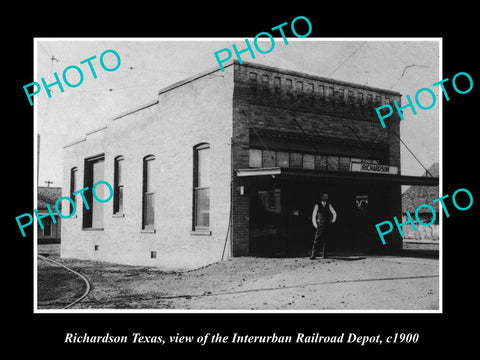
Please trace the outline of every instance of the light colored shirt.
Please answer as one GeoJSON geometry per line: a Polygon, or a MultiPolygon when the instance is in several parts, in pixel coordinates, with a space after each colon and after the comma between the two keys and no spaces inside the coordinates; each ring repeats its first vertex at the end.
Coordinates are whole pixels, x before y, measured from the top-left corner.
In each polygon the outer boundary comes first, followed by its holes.
{"type": "MultiPolygon", "coordinates": [[[[315,228],[317,228],[317,220],[318,204],[315,204],[312,215],[312,223],[315,228]]],[[[337,214],[332,205],[330,203],[329,205],[329,209],[332,215],[331,223],[335,223],[337,215],[337,214]]],[[[325,206],[326,202],[322,202],[322,205],[325,206]]]]}

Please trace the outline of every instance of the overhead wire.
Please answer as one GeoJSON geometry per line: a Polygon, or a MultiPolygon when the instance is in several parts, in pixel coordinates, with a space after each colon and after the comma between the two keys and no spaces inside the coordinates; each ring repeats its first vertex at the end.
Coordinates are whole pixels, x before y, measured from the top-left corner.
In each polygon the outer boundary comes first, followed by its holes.
{"type": "Polygon", "coordinates": [[[353,56],[368,42],[365,41],[355,50],[343,61],[330,73],[327,75],[330,76],[334,73],[342,66],[353,56]]]}
{"type": "MultiPolygon", "coordinates": [[[[405,147],[408,151],[421,166],[425,171],[425,176],[430,175],[432,178],[433,176],[430,172],[423,164],[418,158],[415,154],[407,145],[396,131],[393,131],[393,133],[400,141],[405,147]]],[[[390,90],[394,88],[397,84],[405,75],[407,70],[414,67],[419,67],[428,69],[429,67],[425,65],[411,64],[404,66],[401,76],[400,74],[400,76],[390,88],[390,90]]]]}
{"type": "Polygon", "coordinates": [[[394,135],[396,135],[399,139],[401,142],[411,154],[417,161],[422,167],[426,172],[426,176],[427,174],[430,175],[432,178],[433,176],[430,172],[422,163],[413,152],[406,144],[397,133],[396,131],[393,131],[394,135]]]}
{"type": "Polygon", "coordinates": [[[397,84],[404,76],[406,72],[409,68],[416,67],[421,67],[426,68],[428,69],[429,67],[425,65],[409,64],[411,65],[406,65],[403,70],[401,75],[396,81],[390,88],[390,90],[397,85],[397,84]]]}
{"type": "MultiPolygon", "coordinates": [[[[396,81],[390,88],[390,90],[393,89],[400,80],[404,77],[407,70],[413,67],[430,68],[426,65],[410,64],[405,66],[400,77],[396,81]]],[[[392,132],[398,137],[401,142],[426,172],[426,173],[433,177],[431,173],[428,170],[421,162],[413,152],[406,144],[396,132],[392,132]]],[[[341,66],[364,46],[367,42],[363,42],[361,46],[360,46],[354,51],[340,64],[329,74],[329,76],[338,70],[341,66]]],[[[363,143],[362,141],[356,132],[349,125],[348,127],[357,138],[362,145],[363,143]]]]}

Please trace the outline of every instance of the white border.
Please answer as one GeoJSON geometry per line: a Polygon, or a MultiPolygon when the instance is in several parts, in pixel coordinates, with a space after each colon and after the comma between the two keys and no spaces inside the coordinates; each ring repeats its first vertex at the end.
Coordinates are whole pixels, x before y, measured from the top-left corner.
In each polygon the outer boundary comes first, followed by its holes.
{"type": "MultiPolygon", "coordinates": [[[[33,307],[33,313],[62,314],[78,314],[93,313],[112,314],[110,313],[126,314],[137,313],[141,314],[168,313],[179,313],[183,314],[196,313],[203,313],[254,314],[258,313],[265,314],[308,314],[312,313],[363,314],[422,313],[432,313],[436,314],[443,313],[443,223],[442,208],[439,212],[440,219],[439,246],[439,310],[433,310],[241,310],[233,309],[229,310],[175,309],[65,309],[38,309],[37,296],[37,227],[33,222],[34,246],[34,273],[33,292],[34,296],[33,307]]],[[[244,38],[132,38],[33,38],[34,54],[34,79],[38,79],[37,64],[38,41],[181,41],[244,41],[244,38]]],[[[288,41],[337,41],[341,42],[350,41],[437,41],[439,45],[439,80],[443,79],[443,38],[437,37],[386,38],[382,37],[361,38],[351,37],[340,38],[336,37],[314,38],[293,38],[287,37],[288,41]]],[[[443,117],[443,102],[439,101],[439,192],[443,195],[443,182],[442,178],[443,172],[443,141],[442,137],[443,117]]],[[[34,205],[37,209],[37,145],[37,134],[38,130],[37,123],[38,118],[36,102],[34,102],[34,185],[34,205]]],[[[258,39],[262,41],[267,39],[258,39]]],[[[276,40],[281,38],[275,37],[276,40]]]]}

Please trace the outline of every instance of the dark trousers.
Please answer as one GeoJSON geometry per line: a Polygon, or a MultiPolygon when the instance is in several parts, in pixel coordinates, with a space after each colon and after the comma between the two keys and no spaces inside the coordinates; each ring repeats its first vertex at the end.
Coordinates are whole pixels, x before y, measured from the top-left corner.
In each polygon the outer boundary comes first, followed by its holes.
{"type": "Polygon", "coordinates": [[[321,247],[322,249],[322,254],[324,258],[326,256],[326,252],[327,234],[328,224],[326,223],[320,223],[317,227],[315,234],[312,248],[311,252],[311,256],[313,257],[317,256],[320,249],[321,247]]]}

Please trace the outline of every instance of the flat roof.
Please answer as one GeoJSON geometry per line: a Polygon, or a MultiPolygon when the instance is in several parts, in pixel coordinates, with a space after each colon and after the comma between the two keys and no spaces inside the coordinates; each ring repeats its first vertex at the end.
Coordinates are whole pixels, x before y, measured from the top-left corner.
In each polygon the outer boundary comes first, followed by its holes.
{"type": "Polygon", "coordinates": [[[345,81],[328,78],[312,74],[304,73],[302,72],[284,69],[272,66],[269,66],[257,63],[253,63],[249,61],[242,61],[241,65],[238,60],[234,59],[233,62],[242,66],[247,66],[253,68],[260,69],[268,71],[272,71],[287,75],[300,77],[307,78],[324,82],[336,84],[344,86],[359,88],[372,91],[385,93],[394,95],[401,96],[402,94],[396,91],[369,86],[345,81]]]}
{"type": "MultiPolygon", "coordinates": [[[[222,67],[226,68],[235,64],[252,68],[275,72],[287,75],[306,78],[310,79],[338,85],[357,88],[399,96],[403,95],[396,91],[349,82],[320,76],[308,73],[280,68],[274,66],[266,65],[259,63],[254,63],[250,61],[242,61],[241,64],[237,58],[229,61],[222,67]]],[[[203,77],[215,72],[222,70],[218,67],[213,67],[199,73],[186,78],[185,79],[174,83],[163,88],[158,91],[159,95],[175,88],[179,87],[203,77]]]]}
{"type": "MultiPolygon", "coordinates": [[[[223,67],[225,68],[236,64],[250,68],[259,69],[267,71],[271,71],[287,75],[305,78],[343,86],[351,87],[400,96],[403,94],[395,91],[368,86],[319,76],[317,75],[309,74],[297,71],[289,70],[263,64],[244,61],[241,63],[236,59],[228,61],[223,67]]],[[[213,67],[206,70],[160,89],[157,94],[160,95],[171,90],[184,85],[211,74],[222,70],[218,67],[213,67]]],[[[109,118],[111,120],[116,120],[159,103],[158,98],[109,118]]],[[[69,143],[62,147],[65,148],[75,145],[86,140],[87,136],[95,132],[106,129],[108,125],[104,125],[100,128],[87,132],[85,137],[82,138],[69,143]]]]}
{"type": "MultiPolygon", "coordinates": [[[[205,76],[207,76],[215,72],[220,71],[222,70],[218,67],[214,67],[216,68],[210,68],[201,72],[186,78],[183,80],[174,83],[163,88],[158,91],[158,95],[159,95],[175,88],[179,87],[196,80],[205,76]]],[[[225,68],[229,66],[233,65],[233,61],[229,61],[225,66],[222,66],[225,68]]]]}

